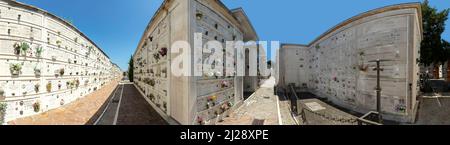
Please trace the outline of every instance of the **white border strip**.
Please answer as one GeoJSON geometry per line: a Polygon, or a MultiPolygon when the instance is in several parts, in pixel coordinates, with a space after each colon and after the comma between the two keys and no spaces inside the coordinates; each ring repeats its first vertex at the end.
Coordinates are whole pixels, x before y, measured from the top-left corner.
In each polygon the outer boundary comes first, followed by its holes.
{"type": "Polygon", "coordinates": [[[119,84],[122,85],[122,88],[118,104],[116,111],[114,120],[113,125],[116,125],[117,123],[119,112],[121,104],[122,97],[123,95],[124,85],[123,84],[119,84]]]}
{"type": "Polygon", "coordinates": [[[117,88],[116,86],[114,93],[113,91],[113,95],[109,100],[108,98],[108,103],[106,107],[105,108],[102,113],[97,119],[94,123],[93,125],[97,125],[100,120],[104,115],[106,112],[106,111],[109,107],[110,103],[114,97],[116,92],[117,92],[118,88],[120,85],[119,83],[117,86],[117,88]]]}
{"type": "Polygon", "coordinates": [[[278,121],[279,125],[283,125],[280,111],[279,99],[278,95],[273,95],[276,97],[277,103],[278,121]]]}

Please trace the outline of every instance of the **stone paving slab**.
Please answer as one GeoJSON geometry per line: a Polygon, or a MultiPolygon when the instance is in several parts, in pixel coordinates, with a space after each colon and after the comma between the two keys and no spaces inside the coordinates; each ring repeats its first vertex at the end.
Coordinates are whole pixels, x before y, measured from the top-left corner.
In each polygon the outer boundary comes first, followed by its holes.
{"type": "Polygon", "coordinates": [[[282,122],[282,125],[298,125],[291,113],[292,112],[290,108],[291,104],[290,105],[290,100],[286,99],[282,94],[279,94],[280,113],[280,114],[282,122]]]}
{"type": "Polygon", "coordinates": [[[441,97],[439,98],[424,98],[420,100],[420,104],[418,110],[418,116],[417,120],[415,124],[418,125],[450,125],[450,97],[441,97]]]}
{"type": "Polygon", "coordinates": [[[307,125],[357,125],[357,122],[347,122],[343,120],[356,120],[358,118],[357,117],[345,112],[330,105],[318,99],[302,99],[298,101],[299,103],[299,115],[297,118],[302,121],[302,124],[307,125]],[[341,120],[343,121],[339,121],[335,120],[336,119],[341,120]],[[322,114],[323,116],[318,115],[318,114],[322,114]],[[329,119],[331,118],[335,118],[335,119],[329,119]],[[319,105],[321,106],[316,106],[319,105]]]}
{"type": "Polygon", "coordinates": [[[91,124],[93,116],[98,115],[100,110],[104,110],[102,108],[105,103],[118,84],[119,80],[115,80],[98,90],[64,106],[36,115],[28,117],[18,119],[8,122],[9,125],[80,125],[91,124]]]}
{"type": "Polygon", "coordinates": [[[241,107],[240,107],[230,114],[231,115],[223,120],[225,121],[217,123],[217,125],[251,125],[255,119],[264,120],[264,125],[279,125],[278,114],[277,97],[274,93],[273,85],[274,83],[274,77],[266,81],[252,96],[243,103],[241,107]]]}

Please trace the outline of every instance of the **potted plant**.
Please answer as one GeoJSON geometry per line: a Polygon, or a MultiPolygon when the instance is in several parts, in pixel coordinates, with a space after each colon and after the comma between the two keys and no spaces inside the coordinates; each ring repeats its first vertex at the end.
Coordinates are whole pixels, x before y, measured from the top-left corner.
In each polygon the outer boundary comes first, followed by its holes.
{"type": "Polygon", "coordinates": [[[52,91],[52,83],[50,82],[48,82],[46,86],[47,92],[51,93],[50,92],[52,91]]]}
{"type": "Polygon", "coordinates": [[[227,104],[230,109],[233,105],[233,103],[232,102],[228,102],[227,104]]]}
{"type": "Polygon", "coordinates": [[[154,53],[153,56],[156,61],[157,62],[158,62],[160,58],[160,54],[158,53],[154,53]]]}
{"type": "Polygon", "coordinates": [[[198,116],[197,119],[197,123],[200,125],[204,125],[205,123],[202,117],[198,116]]]}
{"type": "Polygon", "coordinates": [[[37,67],[35,67],[34,70],[34,72],[37,77],[41,76],[41,69],[37,67]]]}
{"type": "Polygon", "coordinates": [[[74,84],[76,88],[78,88],[80,84],[80,82],[77,78],[77,80],[75,80],[74,84]]]}
{"type": "Polygon", "coordinates": [[[65,70],[66,69],[63,68],[59,69],[59,75],[62,76],[64,75],[65,71],[65,70]]]}
{"type": "Polygon", "coordinates": [[[165,57],[167,54],[168,49],[165,47],[164,47],[160,49],[159,54],[163,57],[165,57]]]}
{"type": "Polygon", "coordinates": [[[152,87],[156,86],[155,85],[155,80],[154,79],[150,79],[149,81],[149,85],[152,87]]]}
{"type": "Polygon", "coordinates": [[[222,82],[221,80],[221,88],[225,88],[229,87],[229,85],[228,81],[223,80],[222,82]]]}
{"type": "Polygon", "coordinates": [[[37,58],[41,58],[42,56],[43,49],[42,46],[37,46],[36,49],[36,56],[37,58]]]}
{"type": "Polygon", "coordinates": [[[19,75],[21,73],[22,65],[21,63],[17,63],[13,64],[10,64],[10,70],[12,75],[19,75]]]}
{"type": "Polygon", "coordinates": [[[20,46],[22,54],[22,55],[26,56],[26,54],[28,51],[30,47],[28,43],[24,42],[22,42],[20,46]]]}
{"type": "Polygon", "coordinates": [[[71,83],[73,82],[67,81],[66,83],[66,87],[70,89],[72,89],[73,84],[71,83]]]}
{"type": "Polygon", "coordinates": [[[222,104],[220,108],[222,113],[223,112],[224,112],[228,110],[229,108],[228,104],[223,104],[223,106],[222,104]]]}
{"type": "Polygon", "coordinates": [[[35,112],[39,112],[40,110],[40,103],[41,102],[37,101],[33,104],[33,108],[35,112]]]}
{"type": "Polygon", "coordinates": [[[61,43],[63,43],[59,40],[57,40],[56,43],[58,47],[61,47],[61,43]]]}
{"type": "Polygon", "coordinates": [[[16,55],[20,55],[21,49],[21,47],[20,43],[16,42],[16,44],[15,42],[13,46],[14,50],[14,54],[16,55]]]}
{"type": "Polygon", "coordinates": [[[39,93],[40,88],[40,84],[38,83],[36,83],[34,87],[36,93],[39,93]]]}
{"type": "Polygon", "coordinates": [[[203,18],[203,14],[201,12],[197,12],[196,15],[197,20],[201,20],[203,18]]]}
{"type": "Polygon", "coordinates": [[[154,101],[155,98],[153,94],[149,94],[149,99],[153,101],[154,101]]]}
{"type": "Polygon", "coordinates": [[[213,102],[215,102],[217,98],[217,96],[209,96],[208,99],[208,101],[213,102]]]}

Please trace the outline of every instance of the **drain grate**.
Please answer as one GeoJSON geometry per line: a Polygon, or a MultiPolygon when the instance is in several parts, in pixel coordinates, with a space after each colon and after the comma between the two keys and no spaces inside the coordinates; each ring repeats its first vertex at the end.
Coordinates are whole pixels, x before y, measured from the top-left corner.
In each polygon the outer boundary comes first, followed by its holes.
{"type": "Polygon", "coordinates": [[[119,99],[114,99],[113,98],[112,103],[119,103],[119,99]]]}
{"type": "Polygon", "coordinates": [[[264,125],[264,121],[266,120],[263,119],[254,119],[252,123],[252,125],[264,125]]]}

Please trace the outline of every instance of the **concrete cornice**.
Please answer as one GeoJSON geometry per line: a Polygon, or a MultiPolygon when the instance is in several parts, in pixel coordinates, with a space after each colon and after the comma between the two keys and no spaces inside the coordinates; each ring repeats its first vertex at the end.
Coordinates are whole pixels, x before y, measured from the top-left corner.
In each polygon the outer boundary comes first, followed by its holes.
{"type": "MultiPolygon", "coordinates": [[[[255,36],[257,40],[259,40],[259,36],[258,36],[257,32],[251,22],[249,18],[243,9],[244,8],[237,8],[230,10],[233,14],[240,14],[238,13],[242,14],[243,19],[249,24],[244,24],[249,28],[250,28],[252,35],[254,35],[255,36]]],[[[244,25],[243,23],[242,25],[244,25]]]]}
{"type": "Polygon", "coordinates": [[[286,43],[281,43],[283,44],[280,44],[280,48],[283,48],[283,46],[298,46],[305,47],[309,47],[309,45],[301,44],[286,43]]]}
{"type": "Polygon", "coordinates": [[[39,13],[52,18],[59,21],[60,22],[69,27],[78,33],[87,40],[100,50],[108,59],[110,59],[108,55],[94,42],[82,32],[78,29],[72,24],[61,18],[49,12],[31,5],[30,5],[15,1],[16,0],[5,0],[6,3],[13,6],[22,8],[39,13]]]}

